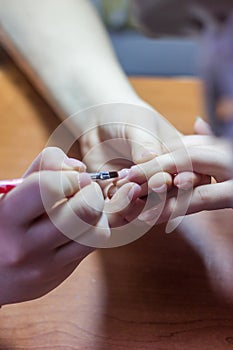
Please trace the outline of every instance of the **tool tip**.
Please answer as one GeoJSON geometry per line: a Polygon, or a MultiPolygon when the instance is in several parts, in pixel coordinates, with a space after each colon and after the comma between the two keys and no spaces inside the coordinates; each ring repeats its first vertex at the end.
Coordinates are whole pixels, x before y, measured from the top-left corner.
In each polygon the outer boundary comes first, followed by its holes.
{"type": "Polygon", "coordinates": [[[117,171],[110,171],[109,173],[109,177],[112,178],[117,178],[119,176],[117,171]]]}

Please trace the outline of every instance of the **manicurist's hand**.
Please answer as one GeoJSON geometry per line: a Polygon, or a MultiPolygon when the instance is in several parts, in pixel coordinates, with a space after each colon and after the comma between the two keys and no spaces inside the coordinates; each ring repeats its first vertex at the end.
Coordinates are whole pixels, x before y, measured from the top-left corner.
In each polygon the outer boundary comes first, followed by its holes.
{"type": "Polygon", "coordinates": [[[106,239],[108,235],[108,229],[98,231],[98,225],[103,219],[103,213],[104,201],[100,187],[90,179],[89,175],[84,172],[85,165],[77,160],[67,158],[61,150],[54,148],[49,148],[44,150],[33,163],[26,175],[25,181],[0,199],[0,219],[1,223],[0,234],[0,305],[25,301],[41,297],[56,287],[69,276],[77,266],[94,248],[83,245],[75,241],[79,236],[96,235],[94,241],[106,239]]]}

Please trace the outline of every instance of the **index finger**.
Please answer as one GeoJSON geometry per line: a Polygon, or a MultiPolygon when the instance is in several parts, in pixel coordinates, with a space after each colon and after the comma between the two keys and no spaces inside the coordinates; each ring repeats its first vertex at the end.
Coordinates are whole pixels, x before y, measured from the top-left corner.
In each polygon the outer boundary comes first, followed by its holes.
{"type": "Polygon", "coordinates": [[[174,174],[185,171],[192,171],[192,166],[190,158],[188,154],[185,149],[180,149],[172,153],[162,155],[155,158],[145,163],[131,167],[128,175],[128,179],[137,183],[141,184],[150,179],[150,177],[157,173],[163,172],[167,172],[171,174],[174,174]]]}

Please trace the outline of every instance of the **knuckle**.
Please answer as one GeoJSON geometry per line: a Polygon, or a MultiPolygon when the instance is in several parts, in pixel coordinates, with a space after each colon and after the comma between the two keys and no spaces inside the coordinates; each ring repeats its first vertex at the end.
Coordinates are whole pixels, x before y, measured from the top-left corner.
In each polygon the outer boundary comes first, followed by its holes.
{"type": "Polygon", "coordinates": [[[52,171],[46,170],[48,171],[42,171],[38,176],[39,189],[43,199],[53,201],[61,197],[63,198],[72,196],[76,191],[78,187],[77,182],[78,184],[78,179],[75,173],[64,172],[56,171],[52,171]]]}
{"type": "Polygon", "coordinates": [[[210,194],[207,188],[205,188],[197,187],[196,190],[198,202],[199,206],[200,204],[203,210],[209,201],[210,199],[210,194]]]}
{"type": "Polygon", "coordinates": [[[40,283],[44,281],[47,281],[50,276],[51,279],[50,269],[46,268],[48,269],[43,268],[40,266],[32,268],[28,273],[28,276],[27,276],[30,281],[39,281],[40,283]]]}
{"type": "Polygon", "coordinates": [[[7,250],[4,255],[5,255],[4,260],[6,265],[10,267],[16,267],[23,264],[25,262],[26,258],[27,255],[25,250],[22,245],[23,244],[13,244],[9,247],[11,248],[7,250]]]}

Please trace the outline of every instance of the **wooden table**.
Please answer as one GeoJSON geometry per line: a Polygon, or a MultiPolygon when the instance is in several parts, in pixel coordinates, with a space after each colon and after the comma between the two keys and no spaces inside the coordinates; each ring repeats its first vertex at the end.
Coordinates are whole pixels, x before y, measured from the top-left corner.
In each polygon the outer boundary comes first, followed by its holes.
{"type": "MultiPolygon", "coordinates": [[[[188,349],[193,350],[233,349],[233,310],[231,298],[211,287],[206,268],[201,258],[179,232],[165,236],[163,226],[159,226],[139,240],[127,246],[115,249],[101,250],[88,257],[68,280],[47,296],[35,301],[3,307],[0,312],[0,350],[86,350],[144,350],[148,349],[165,350],[169,349],[176,350],[188,349]]],[[[1,178],[8,178],[20,176],[36,155],[41,151],[53,129],[59,124],[59,120],[5,54],[0,52],[0,109],[1,131],[0,148],[1,178]]],[[[191,132],[196,115],[203,113],[200,103],[200,82],[192,79],[166,79],[132,78],[132,82],[137,91],[183,132],[191,132]]],[[[218,242],[224,243],[224,237],[232,231],[229,220],[223,225],[223,213],[221,217],[221,226],[215,225],[221,234],[218,242]]],[[[231,269],[224,274],[231,277],[231,269]]]]}

